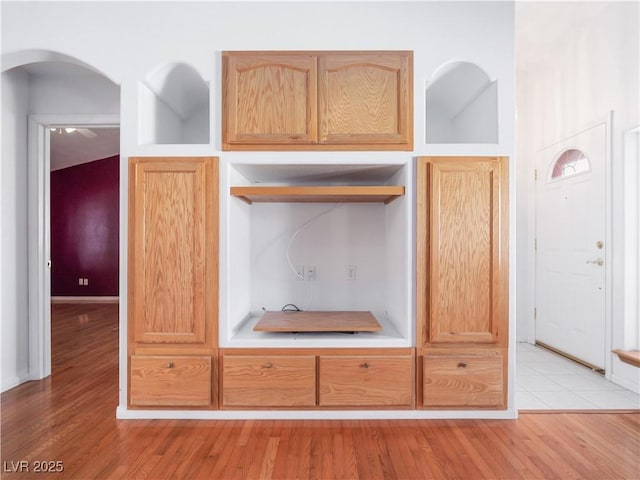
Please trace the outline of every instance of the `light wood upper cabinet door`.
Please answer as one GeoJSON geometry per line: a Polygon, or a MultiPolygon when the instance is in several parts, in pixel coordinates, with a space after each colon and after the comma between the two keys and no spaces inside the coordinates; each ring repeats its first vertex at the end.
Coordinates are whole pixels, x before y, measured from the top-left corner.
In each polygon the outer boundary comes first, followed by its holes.
{"type": "Polygon", "coordinates": [[[508,324],[508,238],[507,157],[471,157],[467,158],[447,157],[431,158],[423,157],[418,160],[417,282],[418,288],[417,296],[418,338],[423,345],[449,343],[473,343],[506,345],[508,324]]]}
{"type": "Polygon", "coordinates": [[[135,344],[168,344],[211,345],[216,319],[217,295],[217,189],[213,188],[215,175],[217,185],[217,162],[212,158],[134,158],[130,159],[129,224],[129,285],[130,333],[135,344]]]}
{"type": "Polygon", "coordinates": [[[315,143],[317,138],[317,61],[315,56],[307,54],[248,52],[223,52],[223,149],[233,150],[233,144],[302,144],[315,143]]]}
{"type": "Polygon", "coordinates": [[[319,139],[320,143],[337,144],[396,145],[397,150],[413,150],[412,51],[403,52],[333,52],[319,57],[319,139]]]}

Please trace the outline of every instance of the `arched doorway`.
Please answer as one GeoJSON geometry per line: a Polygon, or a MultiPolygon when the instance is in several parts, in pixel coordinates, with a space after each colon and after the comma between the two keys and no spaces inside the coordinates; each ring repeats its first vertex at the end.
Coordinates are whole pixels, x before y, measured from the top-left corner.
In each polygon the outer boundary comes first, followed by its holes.
{"type": "Polygon", "coordinates": [[[120,127],[120,87],[113,79],[79,59],[55,52],[40,50],[31,50],[2,55],[3,83],[8,85],[6,93],[15,108],[3,109],[3,122],[11,123],[11,136],[4,137],[11,144],[6,147],[10,152],[17,180],[9,192],[14,207],[7,215],[17,223],[17,240],[7,254],[15,253],[15,260],[10,267],[15,280],[15,295],[2,296],[16,313],[9,318],[3,319],[3,327],[13,333],[9,338],[3,338],[3,348],[9,343],[14,343],[16,362],[14,368],[16,373],[6,385],[3,380],[3,390],[28,380],[44,378],[51,373],[50,301],[51,291],[49,266],[50,256],[50,213],[49,209],[50,141],[50,129],[56,127],[94,128],[103,127],[120,127]]]}

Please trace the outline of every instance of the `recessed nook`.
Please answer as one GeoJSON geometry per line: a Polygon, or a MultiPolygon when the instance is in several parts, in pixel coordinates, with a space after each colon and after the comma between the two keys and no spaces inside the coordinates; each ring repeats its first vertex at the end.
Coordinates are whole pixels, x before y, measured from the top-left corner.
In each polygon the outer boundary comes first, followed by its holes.
{"type": "Polygon", "coordinates": [[[226,165],[226,173],[220,176],[229,183],[221,189],[221,223],[227,232],[227,257],[221,260],[221,286],[226,285],[226,292],[221,292],[220,347],[411,347],[410,288],[411,283],[410,242],[405,233],[411,222],[411,167],[405,163],[315,164],[283,164],[240,163],[226,165]],[[371,312],[382,328],[371,331],[360,331],[356,334],[337,333],[341,328],[313,331],[270,332],[255,328],[265,312],[277,312],[289,304],[306,312],[371,312]]]}
{"type": "Polygon", "coordinates": [[[139,144],[208,144],[210,140],[209,105],[209,88],[207,84],[193,67],[182,63],[171,63],[158,68],[153,72],[147,75],[143,81],[139,82],[139,144]]]}
{"type": "Polygon", "coordinates": [[[457,143],[498,143],[498,127],[497,100],[498,96],[497,81],[492,81],[483,69],[472,63],[466,62],[452,62],[439,67],[426,88],[426,144],[457,143]]]}

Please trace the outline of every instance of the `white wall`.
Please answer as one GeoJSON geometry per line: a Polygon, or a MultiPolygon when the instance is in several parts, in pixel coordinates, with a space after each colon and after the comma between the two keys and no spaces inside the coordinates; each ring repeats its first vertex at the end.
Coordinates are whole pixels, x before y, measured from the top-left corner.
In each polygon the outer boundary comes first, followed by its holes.
{"type": "MultiPolygon", "coordinates": [[[[548,18],[550,27],[561,19],[564,27],[558,34],[558,41],[542,55],[524,42],[518,44],[518,88],[517,157],[524,167],[518,176],[519,232],[518,282],[519,288],[517,334],[519,341],[526,341],[533,322],[533,266],[532,245],[534,206],[533,175],[535,152],[598,122],[607,119],[610,111],[615,112],[611,133],[612,149],[611,168],[609,174],[612,245],[608,245],[612,261],[609,265],[612,273],[611,298],[611,348],[620,348],[624,337],[624,233],[623,200],[624,196],[623,132],[640,125],[639,70],[639,2],[571,2],[527,3],[518,5],[518,30],[533,15],[548,18]]],[[[638,373],[621,366],[616,357],[610,359],[611,367],[608,373],[613,380],[638,390],[638,373]]],[[[541,43],[546,35],[553,36],[553,31],[539,31],[541,43]]]]}
{"type": "Polygon", "coordinates": [[[34,200],[28,196],[27,166],[27,118],[33,114],[117,114],[119,110],[119,88],[107,79],[92,73],[84,72],[80,75],[30,73],[20,68],[15,68],[2,73],[2,94],[3,98],[2,119],[2,223],[11,227],[3,228],[2,263],[3,280],[1,292],[2,298],[2,391],[30,379],[29,330],[28,262],[27,241],[28,235],[35,235],[35,225],[27,226],[27,205],[34,200]]]}
{"type": "Polygon", "coordinates": [[[1,179],[0,222],[2,226],[2,234],[0,238],[0,270],[1,274],[0,293],[1,317],[0,327],[1,355],[1,387],[3,391],[27,380],[29,372],[27,274],[27,200],[26,196],[27,174],[27,141],[28,91],[28,74],[18,71],[2,73],[2,160],[0,164],[1,179]]]}
{"type": "MultiPolygon", "coordinates": [[[[121,206],[121,291],[127,291],[126,158],[135,155],[220,155],[223,162],[249,158],[264,161],[294,158],[298,161],[336,161],[365,160],[372,156],[382,162],[410,161],[413,156],[434,154],[506,155],[511,157],[511,171],[515,172],[514,151],[514,7],[511,2],[321,2],[252,3],[248,2],[157,2],[2,2],[2,54],[36,50],[50,50],[71,56],[96,68],[121,85],[121,206]],[[221,152],[221,66],[220,51],[225,50],[293,50],[406,49],[414,51],[414,152],[355,153],[339,152],[255,153],[221,152]],[[424,143],[425,121],[425,103],[424,86],[440,65],[453,60],[474,62],[498,82],[499,143],[482,145],[428,145],[424,143]],[[155,118],[140,115],[139,83],[159,67],[176,62],[192,65],[210,87],[210,143],[206,145],[142,145],[138,143],[140,129],[155,118]]],[[[121,348],[126,349],[126,326],[127,306],[124,300],[121,304],[121,348]]],[[[122,379],[121,405],[125,403],[126,382],[122,379]]],[[[511,216],[515,219],[515,196],[511,216]]],[[[511,236],[516,235],[512,221],[511,236]]],[[[515,304],[511,301],[512,319],[515,304]]],[[[516,286],[511,273],[512,289],[516,286]]]]}

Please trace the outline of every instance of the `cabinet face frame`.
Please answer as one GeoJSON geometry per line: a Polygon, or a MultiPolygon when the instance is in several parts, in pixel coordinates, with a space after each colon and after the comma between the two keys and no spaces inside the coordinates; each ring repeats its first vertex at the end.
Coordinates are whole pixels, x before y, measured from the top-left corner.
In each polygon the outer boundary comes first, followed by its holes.
{"type": "Polygon", "coordinates": [[[413,151],[413,51],[222,51],[223,72],[222,79],[222,150],[229,151],[359,151],[365,150],[382,151],[413,151]],[[303,133],[266,134],[262,133],[244,134],[238,130],[243,121],[238,116],[238,98],[237,69],[252,68],[252,65],[279,68],[296,69],[307,72],[309,78],[307,90],[309,98],[297,101],[298,105],[304,103],[310,114],[307,131],[303,133]],[[332,106],[340,105],[331,94],[328,77],[350,69],[369,69],[368,77],[372,71],[377,71],[380,77],[386,75],[395,82],[395,88],[387,87],[388,79],[381,88],[362,93],[380,97],[386,87],[397,96],[397,110],[393,123],[398,131],[331,133],[331,120],[326,117],[332,106]],[[303,63],[313,58],[313,67],[303,63]]]}
{"type": "MultiPolygon", "coordinates": [[[[130,408],[140,408],[131,404],[131,378],[132,356],[150,360],[154,357],[171,357],[196,360],[204,356],[210,358],[210,386],[209,405],[205,407],[203,402],[188,408],[217,409],[218,392],[217,355],[218,302],[219,189],[218,157],[129,157],[128,236],[128,356],[128,396],[130,408]],[[202,234],[202,270],[195,282],[194,301],[198,304],[199,317],[193,322],[200,322],[196,335],[175,335],[158,336],[153,332],[145,333],[143,320],[146,307],[140,288],[142,283],[139,279],[144,252],[139,251],[142,242],[145,224],[144,186],[145,174],[150,172],[187,174],[197,178],[198,187],[193,189],[194,203],[200,203],[197,211],[201,218],[193,220],[200,225],[196,230],[202,234]]],[[[157,403],[152,408],[168,408],[157,403]]],[[[180,400],[174,396],[173,402],[180,400]]]]}
{"type": "MultiPolygon", "coordinates": [[[[416,283],[416,335],[418,348],[458,344],[496,346],[507,347],[508,338],[508,157],[419,157],[417,162],[416,283]],[[437,229],[431,226],[439,221],[437,204],[443,194],[435,183],[448,168],[455,174],[459,172],[482,175],[488,184],[490,212],[489,243],[490,254],[488,275],[487,282],[486,328],[482,331],[439,331],[434,327],[441,319],[437,318],[434,303],[440,301],[436,295],[440,279],[440,259],[436,257],[439,239],[437,229]]],[[[460,273],[460,277],[467,281],[466,273],[460,273]]],[[[457,194],[449,192],[451,198],[457,194]]]]}

